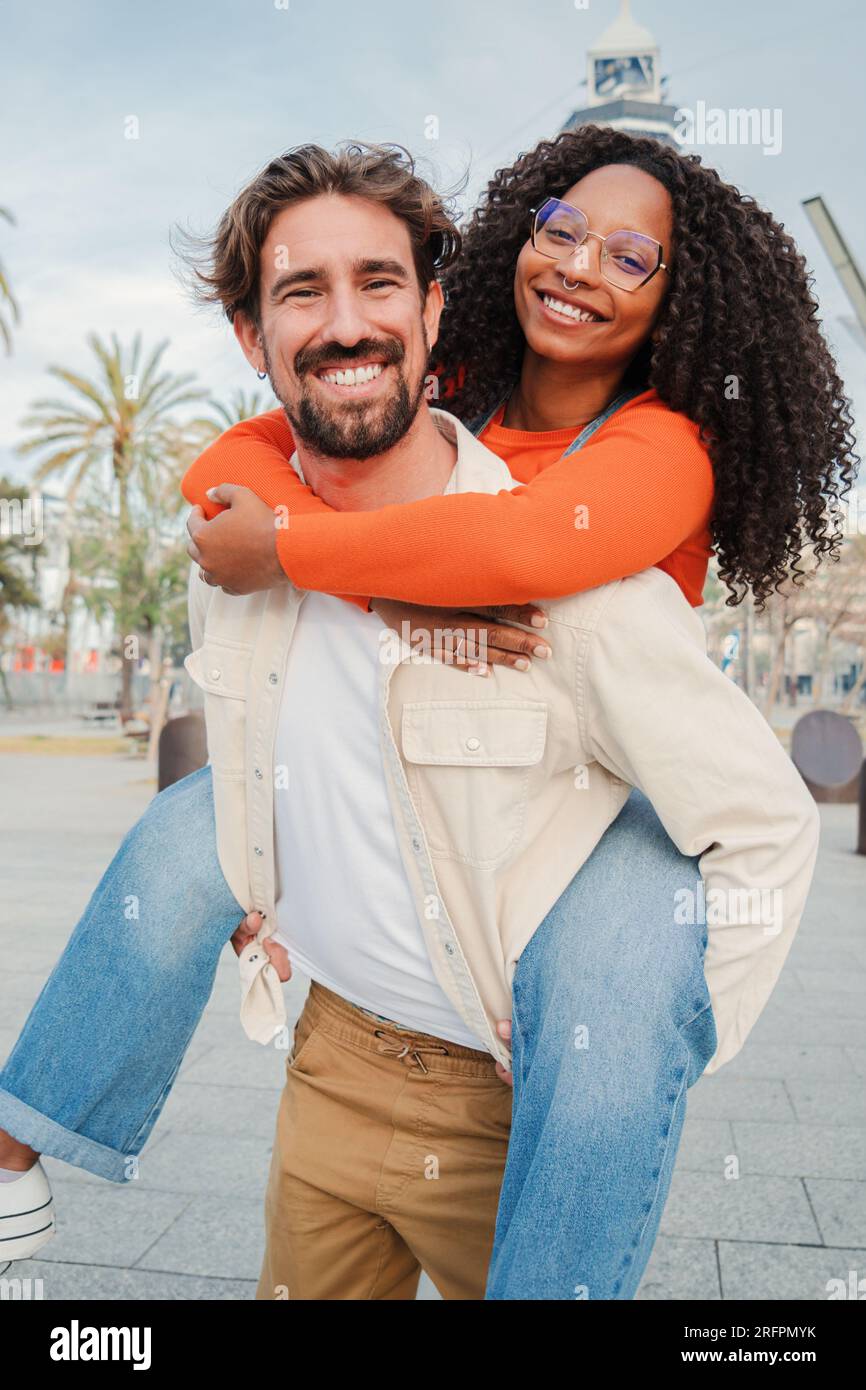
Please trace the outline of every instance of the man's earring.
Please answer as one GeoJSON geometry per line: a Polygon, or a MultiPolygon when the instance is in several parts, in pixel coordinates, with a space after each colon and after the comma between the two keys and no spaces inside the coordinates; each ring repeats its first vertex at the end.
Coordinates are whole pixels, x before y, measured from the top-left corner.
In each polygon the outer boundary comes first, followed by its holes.
{"type": "Polygon", "coordinates": [[[267,376],[267,372],[257,371],[256,370],[256,374],[259,380],[264,380],[267,376]]]}

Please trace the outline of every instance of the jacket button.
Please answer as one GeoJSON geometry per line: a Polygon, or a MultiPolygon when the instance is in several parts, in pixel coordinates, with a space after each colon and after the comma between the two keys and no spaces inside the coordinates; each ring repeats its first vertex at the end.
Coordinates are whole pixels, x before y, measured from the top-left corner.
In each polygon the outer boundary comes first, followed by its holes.
{"type": "Polygon", "coordinates": [[[413,850],[417,853],[417,852],[421,852],[422,846],[420,839],[415,837],[411,841],[413,850]]]}
{"type": "Polygon", "coordinates": [[[475,737],[471,737],[466,740],[466,748],[470,751],[477,751],[481,746],[480,740],[475,737]]]}
{"type": "Polygon", "coordinates": [[[445,942],[445,949],[446,953],[450,956],[454,956],[454,946],[449,942],[445,942]]]}
{"type": "Polygon", "coordinates": [[[278,676],[276,672],[271,672],[268,676],[268,680],[272,685],[276,685],[278,682],[278,676]]]}
{"type": "Polygon", "coordinates": [[[263,850],[261,847],[255,846],[254,851],[257,856],[263,856],[263,850]]]}
{"type": "Polygon", "coordinates": [[[260,768],[256,767],[254,770],[256,779],[262,780],[263,774],[260,768]]]}
{"type": "Polygon", "coordinates": [[[221,673],[220,669],[216,668],[212,668],[210,675],[211,679],[215,681],[220,679],[221,673]]]}

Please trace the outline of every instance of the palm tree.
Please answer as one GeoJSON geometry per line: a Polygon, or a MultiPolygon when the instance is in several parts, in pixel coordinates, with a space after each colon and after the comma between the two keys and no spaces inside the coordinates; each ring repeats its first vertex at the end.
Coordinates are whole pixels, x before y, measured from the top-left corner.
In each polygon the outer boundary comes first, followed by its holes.
{"type": "MultiPolygon", "coordinates": [[[[12,293],[8,278],[0,262],[0,337],[3,341],[7,353],[11,352],[12,339],[10,326],[1,310],[5,307],[8,311],[12,323],[16,325],[19,320],[19,310],[18,305],[12,293]]],[[[0,206],[0,218],[14,226],[14,216],[6,209],[0,206]]]]}
{"type": "Polygon", "coordinates": [[[276,407],[278,403],[272,395],[268,396],[257,389],[247,392],[240,388],[232,393],[225,404],[211,397],[208,402],[213,414],[202,418],[201,423],[205,430],[215,436],[222,433],[236,424],[276,407]]]}
{"type": "MultiPolygon", "coordinates": [[[[85,482],[108,474],[115,502],[119,552],[124,557],[136,550],[133,516],[137,498],[151,499],[164,493],[167,478],[176,477],[182,431],[175,418],[177,408],[202,399],[204,392],[193,386],[193,374],[175,374],[161,370],[161,359],[169,343],[161,341],[145,360],[139,334],[127,351],[113,334],[109,346],[93,333],[86,340],[99,365],[93,379],[61,366],[50,366],[48,371],[72,391],[72,398],[45,398],[35,401],[22,425],[35,433],[18,448],[21,455],[45,455],[33,475],[36,484],[55,474],[69,478],[66,495],[67,515],[72,518],[78,493],[85,482]]],[[[136,610],[135,575],[123,564],[116,574],[119,596],[116,612],[122,637],[132,633],[136,610]]],[[[131,711],[132,675],[131,662],[122,660],[121,718],[127,718],[131,711]]]]}
{"type": "MultiPolygon", "coordinates": [[[[8,633],[12,630],[15,611],[26,608],[35,608],[39,606],[39,598],[34,585],[25,573],[28,559],[32,565],[38,546],[31,546],[13,532],[7,533],[0,527],[0,650],[5,643],[8,633]]],[[[7,477],[0,477],[0,497],[11,502],[23,503],[29,494],[25,488],[11,482],[7,477]]],[[[0,663],[0,684],[7,707],[12,708],[12,701],[5,673],[0,663]]]]}

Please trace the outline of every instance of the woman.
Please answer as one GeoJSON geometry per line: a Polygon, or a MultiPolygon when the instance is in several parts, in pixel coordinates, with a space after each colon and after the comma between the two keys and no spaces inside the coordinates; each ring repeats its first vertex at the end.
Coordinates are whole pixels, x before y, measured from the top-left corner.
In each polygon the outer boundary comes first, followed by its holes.
{"type": "MultiPolygon", "coordinates": [[[[826,524],[826,504],[854,475],[847,418],[831,359],[815,326],[802,262],[776,224],[693,160],[613,132],[584,131],[544,145],[495,178],[468,234],[466,261],[450,275],[450,316],[442,347],[446,369],[463,367],[453,404],[470,418],[493,409],[507,393],[502,443],[513,448],[510,467],[542,468],[532,485],[513,494],[443,498],[356,515],[294,517],[285,568],[301,587],[389,595],[430,603],[509,603],[573,592],[660,562],[697,603],[707,556],[712,483],[700,432],[707,441],[717,484],[712,527],[722,573],[736,593],[749,587],[762,598],[809,542],[819,559],[839,542],[826,524]],[[452,573],[441,557],[418,564],[418,539],[447,536],[451,514],[461,566],[460,538],[472,537],[473,562],[452,573]],[[370,524],[380,527],[390,551],[370,558],[370,524]],[[741,394],[733,411],[721,391],[730,376],[739,378],[741,394]],[[584,447],[579,466],[556,458],[572,441],[584,447]],[[573,315],[577,297],[598,317],[582,323],[573,315]],[[526,462],[540,428],[546,457],[526,462]],[[718,366],[703,346],[703,332],[712,331],[718,366]],[[585,232],[593,246],[585,265],[577,258],[585,232]],[[599,222],[604,221],[604,253],[593,249],[599,222]],[[313,582],[316,565],[330,569],[325,585],[313,582]],[[599,418],[601,439],[584,443],[599,418]],[[785,349],[783,369],[772,355],[785,349]],[[638,392],[628,405],[622,388],[638,392]]],[[[188,931],[201,979],[200,995],[184,1002],[183,1029],[146,1075],[141,1050],[93,1071],[89,1086],[116,1084],[109,1101],[93,1093],[69,1108],[53,1089],[39,1094],[37,1059],[53,1015],[69,1036],[71,1000],[58,965],[3,1073],[0,1116],[19,1140],[0,1149],[0,1161],[10,1172],[30,1167],[36,1146],[117,1179],[120,1161],[138,1153],[158,1116],[210,988],[219,949],[230,934],[230,905],[205,903],[196,922],[210,933],[188,931]]],[[[694,863],[679,856],[644,806],[634,797],[521,957],[514,984],[528,1008],[516,1072],[532,1061],[533,999],[552,1000],[539,983],[556,966],[561,991],[580,983],[558,967],[588,950],[601,918],[617,930],[653,919],[678,873],[694,878],[694,863]],[[640,863],[637,905],[610,889],[640,863]]],[[[611,1225],[593,1226],[598,1213],[569,1212],[562,1229],[594,1258],[591,1297],[630,1297],[648,1257],[670,1179],[683,1112],[680,1105],[664,1120],[671,1137],[657,1163],[657,1139],[639,1133],[620,1173],[609,1145],[581,1157],[580,1173],[603,1160],[618,1201],[611,1225]],[[629,1174],[638,1158],[640,1184],[629,1174]]],[[[487,1297],[529,1297],[519,1254],[533,1210],[532,1182],[545,1182],[542,1149],[508,1156],[487,1297]]],[[[198,842],[198,816],[212,815],[205,776],[196,774],[163,794],[139,825],[170,845],[171,808],[183,805],[187,833],[198,842]]],[[[294,496],[269,497],[268,478],[283,487],[289,471],[251,454],[249,436],[234,481],[252,481],[269,506],[294,496]]],[[[688,1084],[699,1076],[715,1045],[706,1033],[694,1041],[688,1084]]],[[[547,1131],[544,1163],[560,1165],[568,1133],[547,1131]]],[[[99,914],[98,889],[75,935],[87,939],[99,914]]],[[[136,826],[117,857],[134,858],[143,836],[136,826]]],[[[624,976],[602,976],[614,995],[624,976]]],[[[684,962],[683,988],[696,988],[684,962]]],[[[226,481],[225,465],[210,482],[226,481]]]]}

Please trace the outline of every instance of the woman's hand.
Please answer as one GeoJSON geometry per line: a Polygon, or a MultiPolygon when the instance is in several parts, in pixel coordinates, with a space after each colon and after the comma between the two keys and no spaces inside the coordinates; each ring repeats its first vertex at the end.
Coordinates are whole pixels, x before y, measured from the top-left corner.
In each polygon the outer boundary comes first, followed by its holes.
{"type": "Polygon", "coordinates": [[[200,578],[213,587],[221,587],[225,593],[235,596],[248,594],[284,585],[289,581],[280,564],[277,552],[277,514],[249,488],[231,484],[224,484],[207,491],[210,499],[224,509],[208,521],[201,506],[193,505],[187,523],[189,538],[186,551],[199,566],[200,578]]]}
{"type": "MultiPolygon", "coordinates": [[[[257,935],[263,920],[262,914],[258,911],[247,914],[230,939],[236,955],[240,956],[243,950],[257,935]]],[[[291,978],[292,970],[286,949],[271,938],[266,938],[260,943],[264,948],[271,963],[276,969],[281,982],[286,982],[291,978]]]]}
{"type": "Polygon", "coordinates": [[[531,658],[545,659],[550,657],[552,649],[547,641],[512,624],[521,624],[538,629],[548,625],[547,615],[534,604],[481,609],[471,612],[417,606],[390,599],[375,598],[371,602],[372,610],[415,651],[476,674],[487,676],[492,665],[501,665],[528,671],[531,658]]]}

